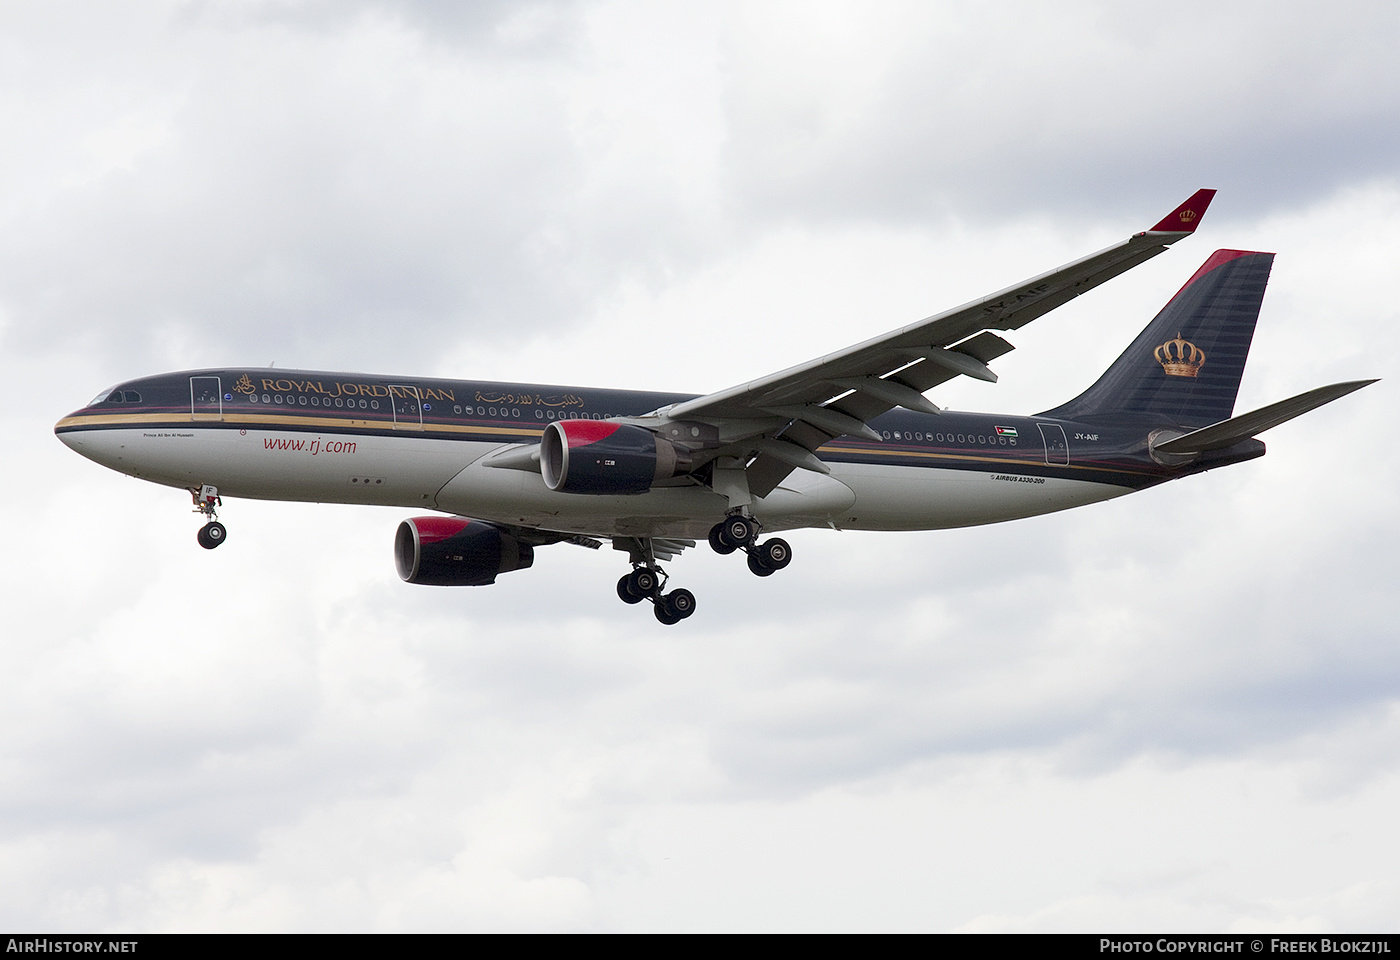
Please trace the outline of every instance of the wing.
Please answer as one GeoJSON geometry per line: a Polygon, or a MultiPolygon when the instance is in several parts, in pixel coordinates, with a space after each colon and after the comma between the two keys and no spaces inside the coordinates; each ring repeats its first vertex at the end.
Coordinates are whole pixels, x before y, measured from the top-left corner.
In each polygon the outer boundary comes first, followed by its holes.
{"type": "MultiPolygon", "coordinates": [[[[696,546],[694,540],[669,537],[634,537],[620,536],[612,538],[615,549],[626,550],[631,553],[635,562],[654,562],[658,560],[672,560],[686,549],[696,546]]],[[[557,543],[567,543],[596,550],[603,546],[603,541],[594,537],[521,525],[492,522],[489,524],[508,533],[522,543],[535,547],[551,545],[557,543]]]]}
{"type": "Polygon", "coordinates": [[[794,467],[826,472],[813,451],[841,434],[879,440],[866,422],[897,406],[935,414],[939,409],[923,396],[924,391],[960,375],[996,382],[988,363],[1014,348],[994,332],[1017,329],[1083,293],[1165,251],[1169,245],[1194,232],[1216,191],[1202,188],[1151,228],[1108,248],[975,301],[780,372],[657,411],[668,420],[728,421],[722,454],[743,459],[750,494],[765,497],[794,467]]]}

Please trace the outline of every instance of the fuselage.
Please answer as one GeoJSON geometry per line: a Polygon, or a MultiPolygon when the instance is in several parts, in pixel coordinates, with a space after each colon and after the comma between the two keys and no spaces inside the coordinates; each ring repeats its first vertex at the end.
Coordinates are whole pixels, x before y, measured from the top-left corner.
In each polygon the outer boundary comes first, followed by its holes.
{"type": "MultiPolygon", "coordinates": [[[[584,495],[550,490],[536,471],[488,468],[491,455],[510,446],[537,443],[547,424],[557,420],[639,418],[691,397],[679,394],[270,369],[214,369],[153,376],[119,384],[55,425],[58,437],[87,458],[134,477],[189,490],[215,484],[222,496],[425,508],[506,524],[588,535],[700,537],[726,513],[726,501],[694,478],[678,478],[636,495],[584,495]]],[[[934,529],[996,522],[1056,511],[1122,495],[1187,473],[1263,454],[1261,443],[1182,468],[1159,463],[1147,451],[1151,424],[1099,422],[1091,424],[1037,417],[946,411],[936,416],[896,410],[870,421],[882,442],[841,436],[817,450],[830,474],[796,470],[771,493],[753,502],[753,513],[770,531],[812,526],[884,530],[934,529]]]]}

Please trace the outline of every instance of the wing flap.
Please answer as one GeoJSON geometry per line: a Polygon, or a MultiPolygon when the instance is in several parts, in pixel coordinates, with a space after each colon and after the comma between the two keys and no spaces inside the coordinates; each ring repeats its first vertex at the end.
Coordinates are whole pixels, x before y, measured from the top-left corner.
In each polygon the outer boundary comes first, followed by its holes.
{"type": "Polygon", "coordinates": [[[745,470],[746,481],[751,495],[755,497],[765,497],[775,489],[795,468],[791,465],[767,454],[760,453],[748,466],[745,470]]]}
{"type": "Polygon", "coordinates": [[[989,363],[993,360],[1014,350],[1014,346],[994,333],[987,331],[977,335],[950,348],[950,352],[961,353],[974,358],[985,364],[989,363]]]}

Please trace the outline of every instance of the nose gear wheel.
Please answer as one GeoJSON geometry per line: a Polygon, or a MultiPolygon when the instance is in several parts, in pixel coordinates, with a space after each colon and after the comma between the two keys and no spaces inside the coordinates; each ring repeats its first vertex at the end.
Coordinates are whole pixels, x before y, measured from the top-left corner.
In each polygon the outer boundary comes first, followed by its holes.
{"type": "Polygon", "coordinates": [[[209,521],[197,532],[197,541],[201,547],[211,550],[223,543],[227,536],[227,531],[224,525],[216,520],[216,507],[222,504],[216,487],[206,484],[197,489],[191,488],[195,511],[205,516],[209,521]]]}
{"type": "Polygon", "coordinates": [[[225,540],[227,533],[225,526],[217,521],[212,521],[201,527],[197,534],[197,541],[201,547],[212,550],[217,547],[225,540]]]}

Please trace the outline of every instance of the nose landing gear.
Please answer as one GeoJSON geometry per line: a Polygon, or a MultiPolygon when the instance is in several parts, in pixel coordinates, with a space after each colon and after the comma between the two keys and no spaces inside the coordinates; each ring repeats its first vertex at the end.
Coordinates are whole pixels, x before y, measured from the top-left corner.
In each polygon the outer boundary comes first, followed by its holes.
{"type": "Polygon", "coordinates": [[[226,539],[227,533],[225,526],[216,519],[216,506],[221,506],[221,499],[215,486],[205,484],[197,490],[191,490],[195,511],[207,517],[209,521],[197,532],[197,541],[201,547],[212,550],[220,545],[226,539]]]}

